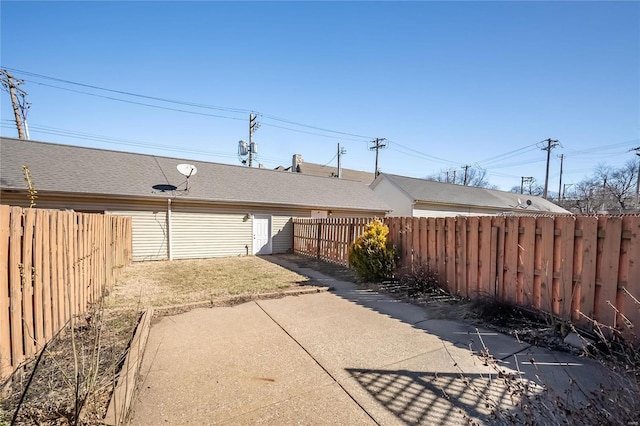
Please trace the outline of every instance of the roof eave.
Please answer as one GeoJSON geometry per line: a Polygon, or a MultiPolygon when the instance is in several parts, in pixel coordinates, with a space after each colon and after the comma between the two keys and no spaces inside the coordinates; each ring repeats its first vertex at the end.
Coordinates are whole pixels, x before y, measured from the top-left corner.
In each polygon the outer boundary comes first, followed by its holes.
{"type": "MultiPolygon", "coordinates": [[[[152,201],[161,202],[167,199],[171,199],[173,204],[182,201],[186,203],[199,204],[211,204],[232,205],[252,207],[287,208],[319,210],[323,209],[334,210],[339,210],[359,212],[390,212],[390,210],[382,206],[358,207],[339,205],[326,205],[320,204],[314,205],[306,204],[284,203],[267,203],[255,201],[239,200],[209,199],[191,198],[176,196],[139,196],[123,194],[111,194],[57,191],[39,191],[39,195],[46,195],[56,197],[73,197],[83,199],[94,199],[98,198],[111,200],[115,202],[120,200],[125,201],[137,201],[148,202],[152,201]]],[[[0,188],[1,191],[17,194],[26,194],[27,190],[20,188],[0,188]]]]}
{"type": "Polygon", "coordinates": [[[421,203],[427,205],[433,205],[447,207],[453,207],[473,209],[474,208],[479,208],[491,210],[498,212],[503,212],[507,211],[512,212],[521,212],[544,213],[554,213],[561,214],[558,212],[554,212],[550,210],[535,210],[525,209],[514,207],[509,206],[505,207],[495,206],[482,205],[439,202],[432,201],[416,200],[415,204],[421,203]]]}

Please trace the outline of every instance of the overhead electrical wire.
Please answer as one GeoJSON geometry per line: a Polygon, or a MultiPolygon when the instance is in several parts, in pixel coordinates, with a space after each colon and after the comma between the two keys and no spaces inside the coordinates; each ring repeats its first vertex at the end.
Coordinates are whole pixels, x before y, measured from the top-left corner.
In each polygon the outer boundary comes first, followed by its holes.
{"type": "MultiPolygon", "coordinates": [[[[348,141],[368,143],[375,138],[370,136],[340,131],[302,123],[248,109],[204,104],[146,95],[122,90],[113,89],[92,85],[30,72],[9,67],[3,68],[31,77],[53,81],[76,86],[144,99],[202,109],[222,111],[234,114],[254,113],[260,116],[262,125],[320,137],[348,141]],[[277,121],[299,127],[324,132],[320,133],[283,126],[263,121],[266,120],[277,121]]],[[[181,146],[179,149],[168,146],[150,144],[76,132],[36,126],[30,123],[30,127],[37,132],[117,144],[162,149],[172,151],[186,152],[224,157],[235,158],[235,154],[218,153],[185,149],[181,146]]],[[[525,164],[543,162],[544,158],[503,163],[503,161],[540,149],[536,144],[530,144],[511,151],[496,155],[474,163],[477,167],[487,170],[489,175],[513,177],[515,176],[491,171],[496,169],[514,167],[525,164]]],[[[135,101],[57,86],[29,79],[25,81],[35,84],[57,89],[119,102],[183,113],[240,121],[246,121],[244,117],[214,114],[135,101]]],[[[426,160],[447,165],[461,166],[468,163],[452,161],[420,151],[392,140],[386,140],[390,145],[390,149],[405,155],[416,156],[426,160]]],[[[638,139],[635,140],[580,150],[565,150],[571,157],[584,156],[592,153],[603,152],[597,158],[622,154],[606,152],[611,149],[637,144],[638,139]]],[[[261,160],[277,162],[281,161],[261,157],[261,160]]]]}
{"type": "Polygon", "coordinates": [[[393,148],[393,144],[405,150],[423,157],[423,158],[428,159],[432,161],[447,164],[456,164],[463,165],[463,163],[451,161],[416,150],[405,145],[399,143],[392,140],[387,141],[390,145],[389,149],[399,152],[402,152],[398,150],[393,148]]]}
{"type": "MultiPolygon", "coordinates": [[[[95,97],[121,102],[142,106],[190,114],[241,121],[245,121],[246,118],[224,116],[222,115],[199,112],[150,104],[123,99],[67,88],[30,80],[24,80],[34,84],[85,95],[95,97]]],[[[366,143],[367,141],[359,139],[327,135],[319,133],[313,132],[276,125],[275,124],[262,122],[261,124],[267,126],[305,134],[309,134],[326,138],[349,141],[362,142],[366,143]]]]}
{"type": "MultiPolygon", "coordinates": [[[[594,153],[601,152],[605,152],[609,150],[614,149],[625,147],[632,147],[640,142],[640,139],[627,140],[629,141],[620,142],[612,144],[603,144],[599,146],[595,147],[577,150],[567,149],[564,151],[573,156],[577,156],[577,155],[594,153]]],[[[629,151],[620,152],[620,154],[628,152],[629,151]]]]}
{"type": "Polygon", "coordinates": [[[136,97],[159,101],[184,105],[189,106],[233,112],[244,113],[251,113],[251,110],[237,108],[208,105],[170,99],[146,95],[120,90],[106,88],[94,85],[86,84],[44,75],[25,71],[9,67],[3,67],[8,70],[9,70],[30,76],[64,83],[99,90],[136,97]]]}
{"type": "Polygon", "coordinates": [[[338,153],[336,153],[328,162],[322,165],[324,167],[330,164],[338,155],[338,153]]]}
{"type": "MultiPolygon", "coordinates": [[[[40,133],[67,137],[84,140],[89,140],[118,145],[157,149],[174,152],[197,154],[211,156],[230,158],[234,158],[238,155],[224,152],[211,151],[190,149],[185,147],[174,147],[166,145],[148,143],[146,142],[111,137],[82,132],[74,131],[52,127],[34,124],[30,124],[30,130],[34,133],[40,133]]],[[[276,163],[286,163],[286,160],[269,158],[265,157],[260,157],[261,160],[276,163]]],[[[7,124],[13,120],[3,120],[1,127],[9,129],[15,127],[7,124]]]]}
{"type": "Polygon", "coordinates": [[[121,102],[137,105],[172,111],[197,115],[236,120],[241,121],[245,121],[245,118],[223,116],[219,115],[187,110],[156,105],[139,102],[107,96],[87,92],[68,88],[65,88],[45,83],[37,82],[29,80],[25,80],[25,81],[44,86],[62,90],[86,95],[121,102]]]}
{"type": "Polygon", "coordinates": [[[478,164],[487,166],[488,165],[495,162],[500,161],[530,152],[539,149],[533,143],[529,145],[525,146],[512,151],[497,155],[483,160],[477,161],[478,164]]]}
{"type": "MultiPolygon", "coordinates": [[[[130,96],[193,107],[218,110],[237,113],[255,113],[265,118],[290,124],[295,126],[308,128],[324,132],[366,139],[373,139],[373,137],[352,133],[334,130],[316,126],[310,125],[247,109],[209,105],[183,101],[146,95],[120,90],[106,88],[94,85],[87,84],[29,72],[9,67],[5,67],[6,69],[33,77],[56,81],[68,84],[130,96]]],[[[73,90],[38,82],[31,80],[24,80],[30,82],[64,90],[73,90]]],[[[261,123],[267,125],[293,131],[300,131],[293,129],[274,125],[267,123],[261,123]]],[[[222,116],[211,115],[211,116],[222,118],[241,119],[222,116]]],[[[124,101],[117,98],[105,97],[109,99],[124,101]]],[[[89,92],[76,91],[79,93],[90,94],[89,92]]],[[[152,106],[148,104],[137,103],[140,105],[152,106]]],[[[100,95],[91,94],[95,97],[100,95]]],[[[193,112],[202,115],[207,115],[204,114],[193,112]]]]}

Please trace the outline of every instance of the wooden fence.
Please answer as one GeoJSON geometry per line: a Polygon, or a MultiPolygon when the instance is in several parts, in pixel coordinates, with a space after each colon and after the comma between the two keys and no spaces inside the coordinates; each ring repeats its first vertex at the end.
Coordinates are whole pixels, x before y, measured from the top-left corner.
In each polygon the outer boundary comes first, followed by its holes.
{"type": "MultiPolygon", "coordinates": [[[[640,221],[640,216],[503,216],[424,218],[382,218],[389,228],[389,240],[399,249],[399,268],[412,268],[420,264],[427,265],[438,274],[441,286],[452,293],[472,298],[488,295],[502,301],[515,303],[525,307],[545,311],[588,327],[593,319],[607,326],[625,330],[640,325],[640,221]]],[[[294,252],[348,265],[348,247],[363,231],[369,219],[294,219],[294,252]]]]}
{"type": "Polygon", "coordinates": [[[349,247],[359,236],[363,234],[367,225],[372,219],[370,218],[345,218],[311,219],[302,218],[293,220],[293,228],[294,240],[293,245],[295,253],[311,256],[330,262],[346,265],[348,265],[348,251],[349,247]]]}
{"type": "Polygon", "coordinates": [[[36,355],[48,340],[63,328],[72,315],[82,314],[110,288],[121,268],[131,263],[131,219],[126,217],[15,207],[0,204],[0,379],[7,377],[24,361],[36,355]]]}

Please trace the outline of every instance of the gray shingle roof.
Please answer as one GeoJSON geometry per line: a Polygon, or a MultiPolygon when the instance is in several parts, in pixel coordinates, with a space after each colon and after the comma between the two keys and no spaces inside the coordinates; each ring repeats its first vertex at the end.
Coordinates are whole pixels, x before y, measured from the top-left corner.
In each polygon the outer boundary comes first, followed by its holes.
{"type": "Polygon", "coordinates": [[[387,179],[409,195],[414,201],[483,207],[487,207],[510,210],[519,205],[525,206],[528,199],[532,204],[525,209],[529,212],[568,213],[568,211],[541,197],[489,189],[452,184],[382,173],[370,187],[375,188],[381,179],[387,179]]]}
{"type": "Polygon", "coordinates": [[[377,197],[369,187],[359,182],[237,166],[107,150],[5,138],[0,138],[0,188],[26,190],[22,165],[29,166],[35,187],[40,193],[54,192],[125,197],[156,197],[166,198],[170,194],[152,190],[153,185],[168,184],[184,189],[185,177],[177,171],[176,166],[181,163],[194,164],[199,171],[189,179],[189,192],[179,191],[174,192],[183,199],[230,203],[281,205],[316,208],[382,211],[390,210],[389,206],[377,197]]]}
{"type": "MultiPolygon", "coordinates": [[[[303,162],[299,164],[300,171],[296,173],[315,176],[335,177],[337,173],[337,168],[333,166],[329,166],[313,163],[303,162]]],[[[374,173],[350,169],[342,168],[342,179],[359,181],[368,185],[372,183],[375,177],[374,173]]],[[[291,167],[286,168],[280,166],[274,170],[286,171],[291,172],[291,167]]]]}

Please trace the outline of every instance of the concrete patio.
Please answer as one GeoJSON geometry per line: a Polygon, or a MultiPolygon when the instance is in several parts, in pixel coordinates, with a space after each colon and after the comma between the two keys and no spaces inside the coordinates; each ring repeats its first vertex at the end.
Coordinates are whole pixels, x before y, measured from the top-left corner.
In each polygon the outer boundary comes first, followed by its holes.
{"type": "Polygon", "coordinates": [[[279,263],[332,288],[329,292],[251,302],[233,307],[194,310],[185,314],[162,318],[151,330],[142,368],[142,380],[131,418],[131,425],[200,424],[460,424],[470,420],[481,423],[501,423],[490,414],[496,406],[500,416],[510,413],[518,399],[512,380],[503,380],[504,373],[518,375],[534,383],[543,384],[559,396],[580,400],[589,391],[608,381],[607,372],[596,362],[518,342],[514,338],[459,322],[431,319],[427,310],[374,292],[360,289],[353,283],[338,281],[315,271],[296,267],[285,260],[273,258],[279,263]],[[485,347],[496,361],[486,363],[485,347]]]}

